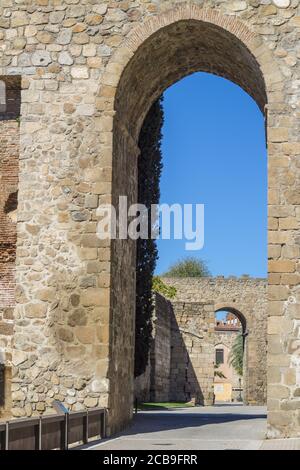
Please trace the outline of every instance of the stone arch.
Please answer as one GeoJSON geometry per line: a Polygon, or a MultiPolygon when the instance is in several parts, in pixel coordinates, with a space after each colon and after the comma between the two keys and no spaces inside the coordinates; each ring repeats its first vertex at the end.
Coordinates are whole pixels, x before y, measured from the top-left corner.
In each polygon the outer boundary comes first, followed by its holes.
{"type": "Polygon", "coordinates": [[[247,320],[245,315],[239,310],[235,307],[228,306],[225,304],[224,306],[220,306],[220,304],[217,304],[215,307],[215,313],[222,311],[226,311],[231,313],[236,316],[241,323],[243,332],[244,335],[247,331],[247,320]]]}
{"type": "Polygon", "coordinates": [[[218,341],[215,341],[215,346],[214,344],[215,349],[219,347],[221,348],[222,346],[222,348],[226,347],[228,349],[229,347],[227,343],[226,344],[226,340],[225,342],[223,339],[221,343],[218,339],[218,341]]]}
{"type": "MultiPolygon", "coordinates": [[[[203,9],[198,5],[184,4],[159,16],[152,16],[129,34],[123,43],[115,52],[106,67],[99,92],[99,99],[106,109],[99,119],[99,128],[104,131],[104,145],[112,156],[112,202],[117,207],[119,195],[128,195],[128,204],[136,202],[137,192],[136,184],[137,178],[136,160],[139,154],[138,141],[139,132],[144,119],[151,105],[166,88],[185,76],[196,71],[206,71],[227,78],[239,85],[253,97],[266,117],[267,108],[277,102],[275,92],[281,89],[283,85],[282,77],[272,58],[272,54],[257,35],[236,17],[223,15],[217,10],[203,9]]],[[[111,326],[110,353],[110,379],[111,389],[110,400],[112,429],[121,416],[125,423],[130,417],[128,406],[124,413],[124,402],[130,402],[133,388],[131,377],[133,377],[132,362],[134,347],[133,335],[127,331],[134,331],[135,268],[135,246],[132,241],[114,240],[111,246],[110,322],[111,326]],[[124,337],[126,337],[126,354],[124,354],[124,337]],[[128,390],[128,396],[124,397],[124,390],[128,390]]]]}
{"type": "MultiPolygon", "coordinates": [[[[253,340],[252,335],[248,336],[248,329],[247,314],[242,313],[242,309],[238,309],[237,307],[227,306],[229,304],[224,304],[217,303],[215,306],[215,313],[222,311],[226,311],[231,313],[237,317],[240,322],[242,327],[243,343],[243,390],[244,388],[243,396],[243,400],[245,404],[251,403],[256,404],[256,397],[252,395],[256,387],[255,380],[256,380],[256,376],[249,372],[249,352],[252,348],[252,344],[253,340]],[[248,344],[250,340],[250,349],[248,344]]],[[[223,340],[223,344],[225,344],[224,337],[223,340]]],[[[226,343],[226,347],[229,348],[229,347],[226,343]]],[[[263,405],[263,402],[258,403],[263,405]]]]}
{"type": "Polygon", "coordinates": [[[266,349],[264,348],[260,349],[260,354],[257,354],[257,339],[258,329],[266,326],[267,319],[265,319],[262,326],[252,309],[252,305],[247,311],[247,306],[244,301],[243,306],[238,304],[233,307],[231,303],[218,302],[216,298],[215,311],[225,310],[234,314],[241,321],[244,346],[244,369],[243,373],[244,391],[244,404],[264,404],[266,400],[265,393],[266,395],[266,369],[265,365],[261,363],[262,359],[266,361],[266,349]]]}
{"type": "MultiPolygon", "coordinates": [[[[235,16],[225,14],[216,9],[203,8],[199,5],[188,2],[180,5],[157,16],[155,15],[149,17],[141,24],[129,32],[127,36],[121,44],[115,51],[109,61],[104,72],[98,94],[99,98],[105,101],[107,114],[112,118],[116,108],[116,95],[123,73],[138,50],[146,41],[162,29],[166,27],[182,21],[195,21],[213,25],[226,31],[240,41],[251,54],[257,63],[261,71],[265,85],[265,93],[268,103],[264,103],[268,108],[274,103],[278,101],[275,93],[283,88],[284,78],[281,72],[277,66],[271,51],[265,44],[262,38],[248,27],[248,26],[235,16]]],[[[263,103],[260,99],[257,102],[263,103]]]]}

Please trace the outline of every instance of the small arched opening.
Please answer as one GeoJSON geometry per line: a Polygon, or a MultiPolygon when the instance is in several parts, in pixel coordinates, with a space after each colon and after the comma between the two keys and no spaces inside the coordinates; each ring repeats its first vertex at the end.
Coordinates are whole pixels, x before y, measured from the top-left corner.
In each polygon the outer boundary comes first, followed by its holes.
{"type": "Polygon", "coordinates": [[[247,363],[246,358],[246,347],[247,325],[246,319],[243,314],[235,308],[229,307],[222,307],[215,311],[215,351],[214,374],[214,394],[215,402],[240,402],[244,400],[244,393],[247,363]]]}

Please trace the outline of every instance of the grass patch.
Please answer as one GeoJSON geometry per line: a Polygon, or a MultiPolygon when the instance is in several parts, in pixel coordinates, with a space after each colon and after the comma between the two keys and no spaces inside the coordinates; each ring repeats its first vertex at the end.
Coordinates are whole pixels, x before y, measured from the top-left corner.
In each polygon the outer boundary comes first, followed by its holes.
{"type": "Polygon", "coordinates": [[[168,402],[154,403],[150,402],[148,403],[144,403],[138,404],[138,409],[141,410],[167,410],[181,408],[190,407],[194,407],[194,405],[190,403],[178,402],[168,402]]]}

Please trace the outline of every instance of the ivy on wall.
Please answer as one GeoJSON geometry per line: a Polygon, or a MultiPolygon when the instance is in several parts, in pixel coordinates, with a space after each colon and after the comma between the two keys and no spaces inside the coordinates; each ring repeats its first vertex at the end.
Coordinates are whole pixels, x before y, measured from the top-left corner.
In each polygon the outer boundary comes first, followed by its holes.
{"type": "MultiPolygon", "coordinates": [[[[152,281],[158,256],[156,240],[151,239],[151,224],[150,211],[148,211],[148,239],[137,239],[137,246],[136,271],[136,319],[135,342],[135,377],[141,375],[145,370],[147,365],[150,346],[152,328],[151,319],[154,307],[154,303],[152,289],[152,281]]],[[[138,161],[138,202],[150,209],[152,204],[159,204],[160,190],[159,186],[162,167],[162,162],[161,143],[162,137],[163,115],[162,98],[159,98],[151,107],[146,117],[140,133],[139,142],[139,147],[141,151],[138,161]]]]}
{"type": "Polygon", "coordinates": [[[176,296],[177,290],[174,286],[170,286],[164,283],[160,277],[156,276],[153,277],[152,285],[152,289],[153,291],[158,293],[169,299],[173,299],[176,296]]]}

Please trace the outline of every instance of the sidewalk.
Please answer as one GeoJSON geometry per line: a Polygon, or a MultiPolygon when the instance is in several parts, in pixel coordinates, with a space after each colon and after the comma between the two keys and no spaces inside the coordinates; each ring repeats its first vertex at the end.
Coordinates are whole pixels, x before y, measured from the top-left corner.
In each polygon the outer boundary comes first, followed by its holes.
{"type": "Polygon", "coordinates": [[[263,441],[261,446],[259,450],[300,450],[300,438],[289,438],[287,439],[272,439],[263,441]]]}
{"type": "Polygon", "coordinates": [[[106,451],[111,450],[207,450],[300,450],[300,439],[276,439],[264,440],[267,428],[266,415],[266,409],[262,407],[244,406],[231,404],[210,407],[185,408],[176,410],[156,411],[144,411],[137,414],[128,428],[116,436],[85,446],[85,449],[106,451]]]}

